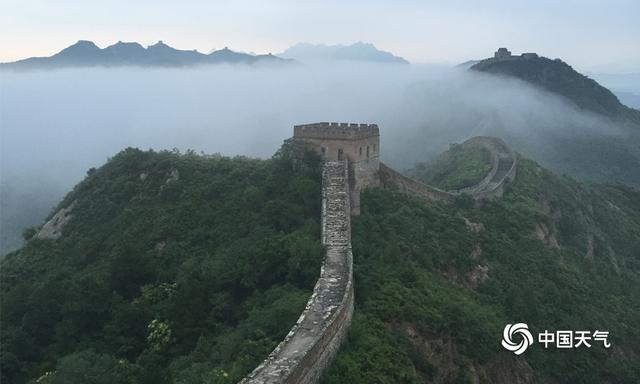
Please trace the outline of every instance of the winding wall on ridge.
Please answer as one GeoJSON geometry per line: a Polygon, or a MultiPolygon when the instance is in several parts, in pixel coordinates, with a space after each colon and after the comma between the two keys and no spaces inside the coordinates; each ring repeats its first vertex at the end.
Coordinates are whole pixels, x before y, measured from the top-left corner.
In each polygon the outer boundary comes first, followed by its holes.
{"type": "Polygon", "coordinates": [[[505,184],[513,180],[516,174],[517,157],[511,148],[501,139],[487,136],[477,136],[467,140],[460,145],[467,148],[478,147],[487,149],[491,157],[491,170],[480,182],[470,187],[453,191],[445,191],[410,178],[398,172],[381,162],[379,171],[380,183],[386,187],[395,187],[401,192],[420,198],[428,200],[453,201],[455,197],[463,194],[468,194],[476,200],[496,198],[502,196],[505,184]]]}
{"type": "Polygon", "coordinates": [[[297,322],[285,338],[267,358],[255,370],[242,380],[240,384],[277,383],[317,383],[323,371],[335,356],[340,345],[346,336],[353,312],[353,286],[348,165],[347,161],[328,161],[323,164],[322,193],[322,241],[326,248],[326,256],[322,264],[320,276],[316,284],[312,295],[297,322]]]}
{"type": "MultiPolygon", "coordinates": [[[[348,160],[324,161],[322,181],[322,242],[327,247],[319,278],[305,309],[286,337],[256,369],[242,380],[239,384],[309,384],[318,382],[323,371],[331,363],[347,333],[353,313],[354,300],[351,243],[349,165],[348,160]]],[[[483,180],[471,187],[455,191],[444,191],[407,177],[380,162],[377,174],[378,180],[383,187],[391,186],[405,193],[427,200],[451,201],[460,194],[466,193],[477,199],[492,198],[502,196],[504,185],[515,178],[516,166],[516,155],[501,139],[481,136],[466,140],[461,146],[486,148],[491,153],[491,170],[483,180]]]]}

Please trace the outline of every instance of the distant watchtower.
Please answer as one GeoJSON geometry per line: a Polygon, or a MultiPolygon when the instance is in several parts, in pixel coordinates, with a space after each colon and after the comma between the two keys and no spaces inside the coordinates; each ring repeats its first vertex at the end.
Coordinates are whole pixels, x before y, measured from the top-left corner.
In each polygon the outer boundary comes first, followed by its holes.
{"type": "Polygon", "coordinates": [[[510,51],[506,48],[499,48],[494,54],[494,59],[500,60],[507,59],[511,58],[512,56],[510,51]]]}
{"type": "Polygon", "coordinates": [[[294,126],[294,140],[308,144],[322,156],[323,160],[328,161],[348,160],[349,166],[351,201],[352,214],[357,215],[360,211],[360,191],[369,186],[376,186],[380,184],[378,175],[380,146],[379,139],[379,127],[375,124],[357,124],[320,122],[312,124],[298,125],[294,126]]]}

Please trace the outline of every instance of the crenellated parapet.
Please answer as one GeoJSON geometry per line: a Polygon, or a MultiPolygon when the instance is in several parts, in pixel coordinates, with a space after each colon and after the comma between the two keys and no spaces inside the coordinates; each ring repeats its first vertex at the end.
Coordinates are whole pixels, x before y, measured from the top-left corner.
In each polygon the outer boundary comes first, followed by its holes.
{"type": "Polygon", "coordinates": [[[317,123],[298,125],[294,126],[294,138],[309,139],[342,140],[357,140],[379,136],[379,127],[375,124],[338,123],[336,122],[321,122],[317,123]]]}
{"type": "Polygon", "coordinates": [[[315,150],[325,161],[338,161],[349,160],[349,165],[351,205],[352,214],[357,215],[360,209],[360,192],[365,188],[379,185],[377,174],[379,167],[379,158],[380,150],[379,127],[375,124],[334,123],[324,122],[294,126],[294,141],[301,142],[315,150]]]}

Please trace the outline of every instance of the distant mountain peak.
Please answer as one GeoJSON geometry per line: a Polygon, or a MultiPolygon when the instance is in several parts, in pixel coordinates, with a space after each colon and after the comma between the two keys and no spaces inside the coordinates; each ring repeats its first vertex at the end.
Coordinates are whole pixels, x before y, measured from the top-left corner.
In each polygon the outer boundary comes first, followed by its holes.
{"type": "Polygon", "coordinates": [[[142,45],[137,42],[128,42],[118,41],[118,42],[112,45],[107,47],[107,48],[111,47],[120,46],[137,46],[142,47],[142,45]]]}
{"type": "Polygon", "coordinates": [[[171,47],[163,42],[164,41],[160,40],[156,43],[148,46],[147,49],[176,49],[172,47],[171,47]]]}
{"type": "Polygon", "coordinates": [[[470,69],[493,74],[518,78],[529,83],[566,98],[579,108],[618,120],[640,123],[640,111],[628,107],[622,104],[612,92],[599,84],[594,80],[576,71],[568,64],[558,58],[550,59],[534,53],[523,53],[519,55],[513,55],[507,48],[499,48],[492,57],[480,61],[472,65],[470,69]]]}
{"type": "Polygon", "coordinates": [[[371,43],[360,41],[358,41],[354,43],[353,42],[352,46],[363,46],[375,48],[375,46],[371,43]]]}
{"type": "MultiPolygon", "coordinates": [[[[62,50],[51,57],[51,59],[62,63],[78,63],[84,65],[91,63],[97,63],[102,55],[102,50],[91,41],[85,40],[79,40],[78,42],[62,50]]],[[[39,62],[47,59],[41,58],[39,62]]]]}
{"type": "Polygon", "coordinates": [[[311,62],[326,61],[352,61],[407,64],[408,61],[389,52],[378,50],[373,44],[365,42],[359,41],[350,45],[336,44],[337,45],[316,44],[305,42],[301,42],[294,45],[283,52],[279,56],[298,60],[311,62]]]}
{"type": "Polygon", "coordinates": [[[136,42],[127,42],[119,41],[116,43],[106,47],[105,49],[132,49],[130,48],[145,50],[145,48],[140,44],[136,42]]]}
{"type": "Polygon", "coordinates": [[[99,51],[100,49],[96,44],[91,41],[87,40],[78,40],[78,42],[60,51],[58,54],[61,54],[69,52],[90,51],[99,51]]]}
{"type": "Polygon", "coordinates": [[[86,47],[91,48],[100,49],[95,43],[89,40],[77,40],[79,41],[69,47],[86,47]]]}

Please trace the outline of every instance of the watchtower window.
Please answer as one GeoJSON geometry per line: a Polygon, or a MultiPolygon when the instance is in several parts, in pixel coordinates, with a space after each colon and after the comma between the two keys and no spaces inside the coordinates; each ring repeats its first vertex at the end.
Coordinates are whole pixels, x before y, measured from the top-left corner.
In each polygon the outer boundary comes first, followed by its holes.
{"type": "Polygon", "coordinates": [[[376,144],[373,144],[373,152],[376,153],[376,144]]]}
{"type": "Polygon", "coordinates": [[[368,145],[366,148],[366,155],[368,159],[370,155],[369,147],[368,145]]]}
{"type": "Polygon", "coordinates": [[[362,152],[363,154],[362,148],[361,146],[359,149],[359,156],[362,157],[362,152]]]}
{"type": "Polygon", "coordinates": [[[343,151],[340,147],[338,150],[338,160],[341,161],[343,160],[343,151]]]}
{"type": "Polygon", "coordinates": [[[326,149],[325,147],[321,147],[322,157],[326,157],[326,149]]]}

